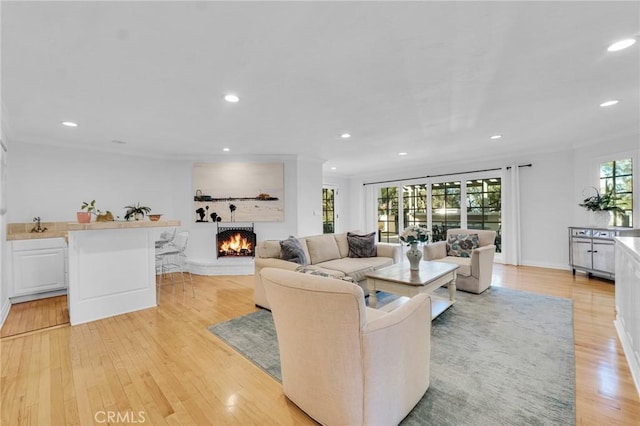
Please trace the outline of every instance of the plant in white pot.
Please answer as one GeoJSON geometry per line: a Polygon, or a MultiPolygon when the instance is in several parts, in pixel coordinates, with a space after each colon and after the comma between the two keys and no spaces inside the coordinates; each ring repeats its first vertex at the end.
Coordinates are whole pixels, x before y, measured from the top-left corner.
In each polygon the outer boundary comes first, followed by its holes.
{"type": "Polygon", "coordinates": [[[593,224],[599,226],[604,227],[609,226],[612,214],[622,214],[625,212],[614,203],[620,198],[618,198],[613,190],[608,187],[602,195],[597,188],[592,187],[595,191],[595,195],[585,198],[579,206],[584,207],[593,214],[593,224]]]}
{"type": "Polygon", "coordinates": [[[144,218],[145,214],[150,213],[152,208],[144,206],[140,206],[140,203],[136,203],[125,207],[127,210],[125,214],[124,219],[128,221],[133,218],[135,220],[140,220],[144,218]]]}

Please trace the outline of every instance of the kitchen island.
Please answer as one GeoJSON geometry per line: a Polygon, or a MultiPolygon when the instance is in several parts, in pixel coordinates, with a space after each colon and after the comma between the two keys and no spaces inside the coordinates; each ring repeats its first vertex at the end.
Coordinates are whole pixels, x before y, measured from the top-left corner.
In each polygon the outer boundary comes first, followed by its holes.
{"type": "Polygon", "coordinates": [[[615,242],[615,298],[616,318],[614,322],[639,396],[640,394],[640,274],[640,237],[616,237],[615,242]]]}
{"type": "Polygon", "coordinates": [[[73,223],[68,223],[68,297],[69,313],[71,326],[156,306],[155,263],[155,242],[165,229],[180,226],[180,221],[148,221],[73,223]]]}

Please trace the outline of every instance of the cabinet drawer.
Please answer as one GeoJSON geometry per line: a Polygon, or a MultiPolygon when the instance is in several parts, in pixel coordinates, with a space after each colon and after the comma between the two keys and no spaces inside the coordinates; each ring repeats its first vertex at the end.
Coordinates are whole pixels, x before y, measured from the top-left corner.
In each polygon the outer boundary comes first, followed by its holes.
{"type": "Polygon", "coordinates": [[[35,250],[57,248],[66,248],[66,243],[64,238],[42,238],[44,239],[22,240],[16,240],[12,241],[12,247],[13,251],[20,251],[35,250]]]}
{"type": "Polygon", "coordinates": [[[592,230],[590,229],[585,229],[573,228],[571,232],[571,235],[574,236],[581,236],[590,237],[592,234],[592,230]]]}
{"type": "Polygon", "coordinates": [[[606,238],[610,239],[616,236],[617,236],[617,231],[607,230],[593,230],[592,234],[594,238],[606,238]]]}

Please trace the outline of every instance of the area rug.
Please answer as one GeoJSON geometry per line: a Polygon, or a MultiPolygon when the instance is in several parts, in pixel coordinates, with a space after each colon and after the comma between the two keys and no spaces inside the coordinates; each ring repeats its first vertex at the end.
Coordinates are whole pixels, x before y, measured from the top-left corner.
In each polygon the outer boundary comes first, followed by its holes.
{"type": "MultiPolygon", "coordinates": [[[[401,425],[575,425],[575,375],[572,300],[540,295],[497,287],[493,287],[480,295],[458,292],[456,304],[433,321],[432,338],[430,387],[422,399],[403,421],[401,425]]],[[[277,338],[271,314],[267,309],[259,311],[209,327],[209,330],[276,379],[281,381],[277,338]]],[[[378,301],[390,302],[396,296],[382,295],[378,301]]],[[[447,289],[439,289],[436,294],[447,297],[447,289]]]]}

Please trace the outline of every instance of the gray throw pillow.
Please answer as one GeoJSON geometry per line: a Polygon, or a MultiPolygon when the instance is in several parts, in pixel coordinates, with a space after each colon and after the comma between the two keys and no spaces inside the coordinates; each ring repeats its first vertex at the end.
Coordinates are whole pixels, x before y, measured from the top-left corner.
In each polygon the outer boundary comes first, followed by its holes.
{"type": "Polygon", "coordinates": [[[301,244],[297,238],[291,236],[285,240],[280,241],[281,253],[280,257],[281,259],[297,263],[301,265],[307,265],[308,263],[307,259],[301,244]]]}
{"type": "Polygon", "coordinates": [[[347,238],[349,249],[348,257],[353,258],[364,258],[377,256],[376,237],[376,233],[374,232],[362,235],[349,232],[347,234],[347,238]]]}

